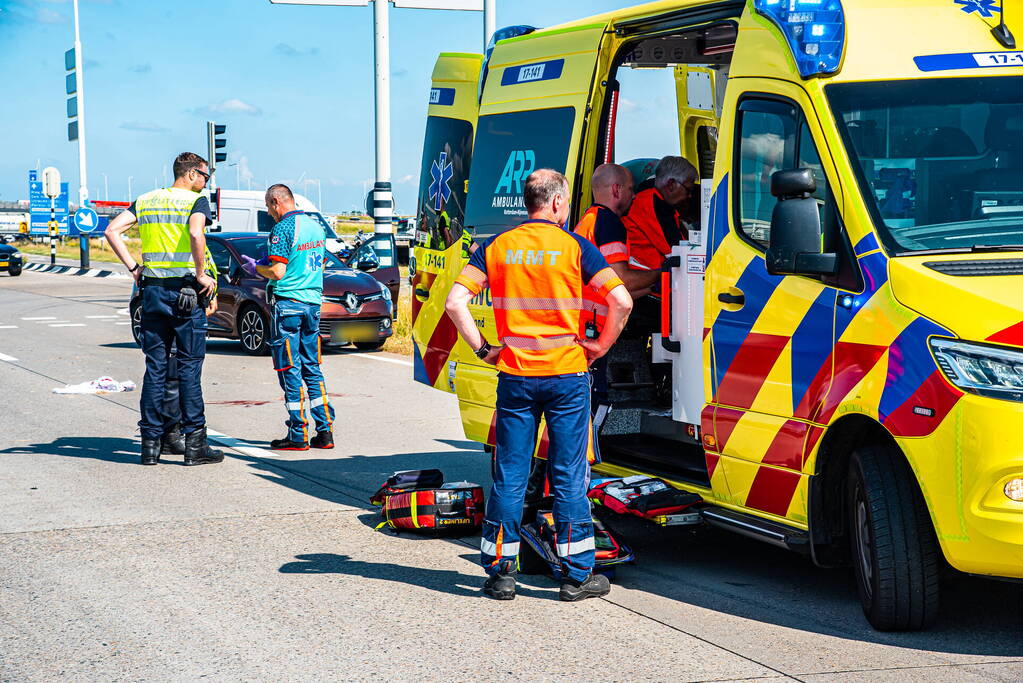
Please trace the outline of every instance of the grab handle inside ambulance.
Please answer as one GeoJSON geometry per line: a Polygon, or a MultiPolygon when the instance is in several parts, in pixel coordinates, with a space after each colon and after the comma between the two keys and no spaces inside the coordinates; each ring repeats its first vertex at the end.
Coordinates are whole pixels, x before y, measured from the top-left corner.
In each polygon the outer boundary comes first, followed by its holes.
{"type": "Polygon", "coordinates": [[[663,263],[661,269],[661,324],[660,328],[661,344],[664,350],[673,353],[681,352],[681,343],[670,339],[672,331],[672,309],[671,270],[681,266],[681,259],[677,256],[669,256],[663,263]]]}

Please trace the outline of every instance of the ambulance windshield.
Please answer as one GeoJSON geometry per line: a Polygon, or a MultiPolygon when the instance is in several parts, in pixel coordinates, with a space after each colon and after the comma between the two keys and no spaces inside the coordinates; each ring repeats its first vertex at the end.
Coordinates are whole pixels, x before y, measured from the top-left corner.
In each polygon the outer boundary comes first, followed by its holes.
{"type": "Polygon", "coordinates": [[[1023,244],[1023,76],[999,77],[951,78],[885,82],[831,84],[825,88],[873,221],[887,249],[894,254],[946,249],[965,250],[1023,244]]]}

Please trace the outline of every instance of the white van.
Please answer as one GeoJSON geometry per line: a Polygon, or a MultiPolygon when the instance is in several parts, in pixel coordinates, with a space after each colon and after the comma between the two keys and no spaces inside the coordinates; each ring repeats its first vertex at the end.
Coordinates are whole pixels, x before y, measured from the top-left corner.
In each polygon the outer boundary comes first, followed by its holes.
{"type": "MultiPolygon", "coordinates": [[[[270,232],[275,222],[266,210],[265,201],[265,191],[246,191],[218,188],[211,197],[211,202],[215,208],[216,220],[210,231],[239,232],[270,232]]],[[[333,228],[312,202],[304,196],[298,193],[294,194],[297,209],[315,217],[323,223],[329,237],[335,237],[333,228]]]]}

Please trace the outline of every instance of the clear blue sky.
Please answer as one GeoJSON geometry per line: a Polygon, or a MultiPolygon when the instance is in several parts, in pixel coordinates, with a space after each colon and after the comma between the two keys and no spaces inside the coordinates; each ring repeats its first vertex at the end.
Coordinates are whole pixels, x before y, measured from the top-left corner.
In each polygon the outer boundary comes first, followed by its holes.
{"type": "MultiPolygon", "coordinates": [[[[129,175],[136,195],[166,181],[175,153],[188,149],[205,155],[205,120],[228,123],[228,163],[239,162],[238,167],[221,166],[217,176],[222,187],[235,188],[240,174],[241,188],[263,189],[266,182],[296,182],[300,177],[321,179],[324,210],[333,212],[362,206],[364,182],[373,179],[372,9],[270,5],[268,0],[80,0],[87,114],[88,172],[91,199],[105,199],[103,172],[107,175],[110,199],[125,200],[129,175]]],[[[73,43],[72,0],[0,0],[0,72],[5,93],[0,111],[0,200],[27,199],[27,169],[55,165],[76,190],[78,182],[77,144],[67,142],[63,54],[73,43]]],[[[480,52],[482,45],[482,13],[396,9],[391,8],[392,169],[399,212],[414,212],[430,75],[438,51],[480,52]]],[[[498,0],[497,26],[525,23],[543,27],[638,3],[628,0],[498,0]]],[[[316,201],[316,184],[294,187],[316,201]]]]}

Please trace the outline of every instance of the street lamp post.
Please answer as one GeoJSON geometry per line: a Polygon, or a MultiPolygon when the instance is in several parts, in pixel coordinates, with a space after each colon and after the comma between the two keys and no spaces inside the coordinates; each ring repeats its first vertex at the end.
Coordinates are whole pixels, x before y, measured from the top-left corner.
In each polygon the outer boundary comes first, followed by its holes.
{"type": "Polygon", "coordinates": [[[127,180],[128,192],[128,196],[127,201],[132,202],[132,184],[133,176],[128,176],[127,180]]]}
{"type": "Polygon", "coordinates": [[[106,173],[101,173],[104,179],[104,200],[109,202],[109,197],[108,178],[106,173]]]}

